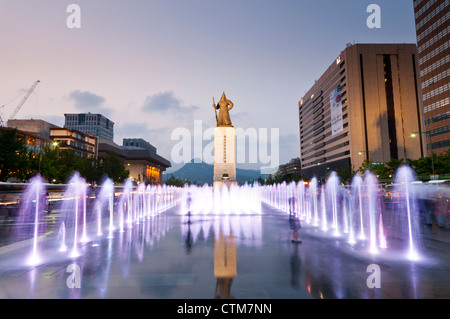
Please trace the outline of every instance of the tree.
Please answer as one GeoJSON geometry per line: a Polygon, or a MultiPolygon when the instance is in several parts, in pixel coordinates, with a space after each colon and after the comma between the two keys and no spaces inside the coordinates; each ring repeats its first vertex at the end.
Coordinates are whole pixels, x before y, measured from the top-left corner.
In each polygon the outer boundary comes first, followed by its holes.
{"type": "Polygon", "coordinates": [[[337,169],[336,172],[341,182],[346,183],[344,182],[350,183],[353,177],[356,173],[351,167],[346,167],[348,168],[337,169]]]}
{"type": "Polygon", "coordinates": [[[370,162],[370,161],[366,159],[362,164],[359,169],[362,175],[363,174],[367,172],[365,171],[369,171],[377,176],[378,178],[383,179],[389,178],[389,169],[385,166],[384,162],[383,164],[374,164],[370,162]]]}
{"type": "Polygon", "coordinates": [[[50,182],[56,181],[56,179],[60,174],[60,166],[58,160],[58,154],[56,149],[52,149],[48,146],[46,146],[43,151],[39,155],[39,166],[38,170],[42,176],[50,182]]]}
{"type": "Polygon", "coordinates": [[[84,157],[86,158],[81,158],[78,165],[78,170],[81,176],[85,178],[87,182],[99,182],[101,177],[103,173],[101,168],[97,160],[93,157],[84,157]]]}
{"type": "Polygon", "coordinates": [[[430,176],[433,172],[433,165],[434,167],[434,173],[441,175],[450,174],[450,150],[447,150],[443,155],[439,155],[433,154],[433,159],[431,156],[427,157],[419,158],[420,159],[410,161],[410,166],[416,171],[417,175],[422,176],[430,176]]]}
{"type": "Polygon", "coordinates": [[[129,170],[125,169],[124,165],[120,160],[118,154],[111,150],[103,161],[102,165],[101,165],[103,173],[107,174],[115,183],[124,183],[129,176],[129,170]]]}
{"type": "Polygon", "coordinates": [[[145,184],[148,185],[156,185],[160,184],[160,180],[159,175],[150,175],[146,181],[145,179],[145,184]]]}
{"type": "Polygon", "coordinates": [[[10,178],[15,178],[21,180],[26,179],[30,164],[28,152],[24,142],[19,139],[16,129],[11,130],[7,129],[5,130],[0,130],[0,181],[6,181],[10,178]]]}
{"type": "Polygon", "coordinates": [[[70,149],[64,149],[59,152],[58,163],[58,169],[56,177],[56,182],[63,183],[67,182],[74,172],[79,170],[80,157],[76,155],[75,151],[70,149]]]}
{"type": "Polygon", "coordinates": [[[266,179],[265,185],[271,185],[275,184],[275,181],[272,175],[268,175],[270,176],[266,179]]]}
{"type": "Polygon", "coordinates": [[[388,177],[391,176],[391,177],[394,176],[399,167],[400,167],[405,164],[410,162],[410,160],[408,159],[391,159],[391,160],[386,162],[385,164],[388,175],[388,177]]]}
{"type": "Polygon", "coordinates": [[[101,165],[93,157],[80,157],[72,149],[51,149],[48,145],[39,153],[28,152],[25,143],[17,134],[17,130],[5,129],[0,131],[0,181],[6,181],[9,179],[16,179],[21,181],[25,181],[39,173],[48,181],[54,183],[66,183],[73,173],[76,171],[89,182],[100,182],[103,176],[107,175],[117,183],[123,183],[129,175],[129,171],[125,169],[117,154],[113,152],[109,153],[101,165]]]}
{"type": "Polygon", "coordinates": [[[95,159],[90,157],[79,157],[73,150],[67,149],[62,150],[52,149],[48,146],[39,154],[33,156],[32,166],[36,172],[41,174],[44,178],[50,182],[59,183],[66,183],[72,174],[76,171],[89,182],[91,182],[99,180],[101,173],[95,159]]]}
{"type": "Polygon", "coordinates": [[[257,180],[258,184],[261,185],[265,185],[265,181],[260,175],[257,180]]]}
{"type": "Polygon", "coordinates": [[[436,174],[444,175],[449,174],[450,174],[450,150],[447,150],[444,154],[437,156],[436,155],[435,166],[435,170],[436,174]]]}
{"type": "Polygon", "coordinates": [[[183,187],[185,182],[183,180],[179,178],[174,176],[175,175],[170,175],[170,177],[166,180],[165,184],[168,185],[180,187],[183,187]]]}

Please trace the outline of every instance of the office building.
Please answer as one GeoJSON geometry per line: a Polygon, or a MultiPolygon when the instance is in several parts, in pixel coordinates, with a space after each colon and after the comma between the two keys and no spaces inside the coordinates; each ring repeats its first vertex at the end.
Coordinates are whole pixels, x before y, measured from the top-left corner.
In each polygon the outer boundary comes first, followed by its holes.
{"type": "Polygon", "coordinates": [[[97,137],[73,129],[63,128],[43,120],[37,119],[21,119],[17,120],[7,120],[8,128],[15,128],[18,130],[18,134],[24,141],[28,149],[36,153],[43,151],[44,147],[51,146],[52,149],[57,146],[59,150],[68,149],[74,150],[77,156],[84,157],[92,157],[97,158],[98,148],[97,137]],[[52,143],[56,141],[56,145],[52,143]]]}
{"type": "Polygon", "coordinates": [[[414,6],[418,51],[424,112],[425,134],[427,141],[427,154],[431,156],[431,151],[437,154],[441,154],[450,149],[450,0],[414,0],[414,6]]]}
{"type": "Polygon", "coordinates": [[[37,119],[13,119],[7,121],[7,126],[11,128],[15,128],[22,131],[31,132],[37,135],[46,139],[50,139],[50,128],[59,128],[59,126],[53,124],[43,120],[37,119]]]}
{"type": "Polygon", "coordinates": [[[9,130],[16,130],[16,135],[18,140],[22,141],[26,145],[27,151],[36,154],[42,153],[46,148],[53,149],[53,141],[49,138],[44,137],[32,131],[27,131],[19,129],[15,127],[6,127],[1,127],[0,130],[6,131],[9,130]]]}
{"type": "Polygon", "coordinates": [[[292,159],[287,163],[279,166],[277,173],[277,175],[283,176],[288,175],[301,175],[301,162],[300,158],[295,158],[293,159],[292,159]]]}
{"type": "Polygon", "coordinates": [[[425,147],[423,135],[418,134],[415,138],[411,137],[411,133],[421,133],[423,126],[422,106],[420,96],[420,82],[416,44],[356,44],[348,45],[302,98],[299,103],[301,169],[302,175],[309,179],[313,176],[323,177],[332,170],[347,169],[357,170],[365,160],[375,163],[383,163],[393,159],[401,159],[405,158],[416,159],[423,156],[425,147]]]}
{"type": "Polygon", "coordinates": [[[36,154],[43,152],[46,147],[53,149],[52,141],[50,137],[50,128],[59,128],[59,126],[53,124],[43,120],[37,119],[11,119],[7,121],[8,128],[17,130],[17,134],[20,140],[24,142],[28,150],[36,154]]]}
{"type": "Polygon", "coordinates": [[[100,162],[104,160],[110,152],[115,152],[125,167],[130,173],[130,178],[134,181],[138,183],[142,182],[155,184],[162,183],[162,174],[171,164],[169,161],[157,154],[157,149],[143,139],[124,139],[124,145],[120,146],[112,141],[104,139],[99,139],[99,153],[98,157],[100,162]],[[144,147],[135,146],[137,142],[144,147]],[[126,140],[127,142],[134,145],[125,145],[126,140]]]}
{"type": "Polygon", "coordinates": [[[64,114],[65,120],[64,128],[74,129],[84,133],[96,136],[104,139],[113,141],[114,137],[114,122],[113,122],[104,116],[100,114],[83,113],[77,114],[71,114],[64,114]]]}
{"type": "Polygon", "coordinates": [[[74,151],[77,156],[84,157],[92,157],[97,158],[98,152],[98,137],[84,133],[77,130],[65,128],[50,128],[50,137],[55,143],[59,150],[69,149],[74,151]]]}

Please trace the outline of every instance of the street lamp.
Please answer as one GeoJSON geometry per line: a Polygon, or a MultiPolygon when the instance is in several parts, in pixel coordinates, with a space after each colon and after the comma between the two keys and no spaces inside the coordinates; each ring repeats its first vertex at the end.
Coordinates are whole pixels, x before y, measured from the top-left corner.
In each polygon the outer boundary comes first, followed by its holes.
{"type": "Polygon", "coordinates": [[[39,155],[39,159],[38,172],[40,175],[41,161],[42,157],[42,153],[40,150],[39,155]]]}
{"type": "Polygon", "coordinates": [[[362,155],[364,153],[368,154],[367,155],[367,160],[371,161],[370,160],[370,152],[368,151],[358,151],[358,155],[362,155]]]}
{"type": "Polygon", "coordinates": [[[415,132],[411,133],[410,137],[414,138],[419,134],[424,134],[426,138],[429,137],[430,139],[430,144],[431,156],[432,168],[432,172],[433,178],[435,174],[434,165],[434,161],[433,150],[431,138],[431,134],[429,134],[429,132],[424,131],[426,132],[415,132]]]}
{"type": "Polygon", "coordinates": [[[58,148],[59,144],[57,141],[55,141],[52,143],[53,147],[57,150],[57,157],[59,157],[59,146],[58,148]]]}

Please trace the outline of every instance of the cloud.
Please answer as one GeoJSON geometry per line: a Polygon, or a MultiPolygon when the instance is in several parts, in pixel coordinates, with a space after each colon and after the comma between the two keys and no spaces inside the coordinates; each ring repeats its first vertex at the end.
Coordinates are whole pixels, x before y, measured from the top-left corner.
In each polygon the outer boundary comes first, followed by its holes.
{"type": "Polygon", "coordinates": [[[74,100],[75,100],[75,106],[78,108],[82,109],[86,109],[92,107],[97,107],[104,103],[105,99],[101,96],[95,94],[88,91],[84,91],[76,90],[70,93],[69,97],[74,100]]]}
{"type": "Polygon", "coordinates": [[[101,96],[88,91],[75,90],[70,93],[69,96],[70,99],[74,100],[75,106],[79,111],[84,112],[102,113],[107,115],[111,115],[112,110],[103,106],[104,102],[105,102],[105,98],[101,96]]]}
{"type": "Polygon", "coordinates": [[[125,138],[142,138],[146,140],[151,143],[150,139],[153,137],[158,136],[165,134],[170,136],[170,128],[161,128],[153,129],[149,128],[147,123],[127,122],[123,123],[118,123],[117,126],[118,135],[119,136],[125,138]]]}
{"type": "Polygon", "coordinates": [[[174,92],[170,91],[166,91],[164,92],[155,94],[147,97],[142,108],[143,111],[148,112],[169,112],[177,118],[184,117],[192,118],[192,113],[200,108],[197,106],[183,106],[182,101],[175,96],[174,92]]]}
{"type": "Polygon", "coordinates": [[[131,120],[117,120],[115,128],[115,139],[117,144],[122,144],[122,139],[127,137],[132,138],[142,138],[150,143],[157,148],[157,154],[171,161],[171,157],[172,147],[177,143],[171,139],[173,130],[180,128],[189,130],[193,135],[194,117],[194,112],[200,109],[198,106],[187,104],[177,97],[173,91],[164,91],[152,95],[148,95],[140,106],[140,116],[131,120]]]}
{"type": "Polygon", "coordinates": [[[64,121],[65,119],[63,115],[41,115],[40,118],[41,119],[57,126],[62,127],[64,126],[64,121]]]}

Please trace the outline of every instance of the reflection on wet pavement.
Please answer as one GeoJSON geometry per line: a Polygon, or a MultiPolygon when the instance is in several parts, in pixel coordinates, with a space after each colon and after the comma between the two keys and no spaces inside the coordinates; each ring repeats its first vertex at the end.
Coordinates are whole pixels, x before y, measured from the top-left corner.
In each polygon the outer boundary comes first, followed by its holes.
{"type": "MultiPolygon", "coordinates": [[[[301,243],[292,242],[293,228],[289,215],[263,204],[261,212],[217,214],[193,214],[189,215],[178,206],[122,231],[115,229],[112,238],[99,237],[79,245],[80,255],[72,259],[55,249],[56,243],[51,240],[43,241],[40,248],[45,252],[43,262],[35,266],[26,266],[24,261],[30,250],[30,244],[11,249],[0,248],[0,298],[224,298],[274,298],[446,298],[450,297],[449,247],[441,242],[428,240],[425,246],[427,259],[420,262],[394,259],[362,253],[342,239],[324,237],[316,228],[302,224],[297,235],[301,243]],[[372,264],[378,264],[381,270],[381,288],[369,288],[367,267],[372,264]],[[80,288],[68,288],[69,277],[77,274],[66,271],[71,264],[79,265],[80,288]]],[[[96,224],[92,223],[88,226],[95,230],[96,224]]]]}

